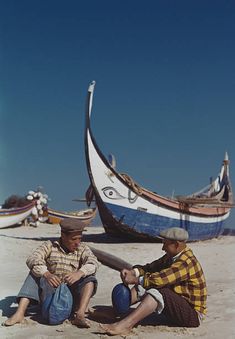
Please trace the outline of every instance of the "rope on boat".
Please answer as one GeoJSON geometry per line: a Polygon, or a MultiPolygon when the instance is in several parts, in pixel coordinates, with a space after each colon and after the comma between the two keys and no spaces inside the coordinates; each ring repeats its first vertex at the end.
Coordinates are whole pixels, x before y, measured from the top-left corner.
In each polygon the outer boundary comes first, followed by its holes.
{"type": "Polygon", "coordinates": [[[185,213],[189,212],[189,208],[193,205],[191,205],[189,203],[181,201],[179,201],[179,209],[181,213],[185,213]]]}
{"type": "Polygon", "coordinates": [[[128,185],[131,186],[132,190],[138,195],[142,195],[143,191],[141,187],[141,186],[138,185],[128,174],[124,173],[120,173],[121,176],[128,185]]]}

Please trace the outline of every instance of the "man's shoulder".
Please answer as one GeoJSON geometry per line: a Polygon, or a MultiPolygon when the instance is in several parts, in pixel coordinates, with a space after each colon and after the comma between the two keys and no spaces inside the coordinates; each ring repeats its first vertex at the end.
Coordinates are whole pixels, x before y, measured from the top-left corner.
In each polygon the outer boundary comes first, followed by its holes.
{"type": "Polygon", "coordinates": [[[192,249],[187,246],[182,252],[180,256],[179,255],[179,260],[185,261],[190,260],[194,257],[195,257],[193,252],[192,249]]]}
{"type": "Polygon", "coordinates": [[[42,241],[41,245],[38,246],[38,248],[46,247],[47,248],[52,246],[53,244],[54,243],[50,240],[48,240],[43,242],[42,241]]]}
{"type": "Polygon", "coordinates": [[[83,242],[81,242],[78,248],[78,251],[82,252],[85,251],[91,251],[90,247],[85,243],[83,242]]]}
{"type": "Polygon", "coordinates": [[[49,247],[53,247],[57,245],[58,243],[58,241],[54,240],[55,241],[49,240],[45,241],[43,244],[45,245],[43,246],[49,247]]]}
{"type": "Polygon", "coordinates": [[[92,248],[88,247],[90,246],[83,242],[79,245],[78,249],[78,253],[81,255],[88,256],[96,257],[95,253],[93,252],[92,248]]]}

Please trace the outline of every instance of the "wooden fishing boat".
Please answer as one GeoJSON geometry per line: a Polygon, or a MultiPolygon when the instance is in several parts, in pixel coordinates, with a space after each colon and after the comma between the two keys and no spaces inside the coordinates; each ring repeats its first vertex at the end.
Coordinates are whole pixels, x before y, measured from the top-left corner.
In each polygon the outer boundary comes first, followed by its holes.
{"type": "Polygon", "coordinates": [[[120,174],[116,171],[115,166],[108,161],[102,153],[98,146],[92,133],[90,122],[93,97],[95,82],[91,82],[88,91],[86,110],[85,145],[85,149],[87,168],[91,184],[102,223],[106,232],[118,236],[123,236],[132,240],[157,241],[160,231],[173,226],[182,227],[188,231],[190,241],[202,240],[217,237],[223,232],[225,220],[229,217],[231,207],[233,207],[233,200],[232,189],[229,177],[229,160],[226,152],[219,176],[206,188],[189,196],[170,198],[162,196],[137,185],[129,176],[120,174]]]}
{"type": "Polygon", "coordinates": [[[96,208],[91,208],[78,211],[69,212],[65,212],[59,211],[49,208],[47,208],[48,222],[54,224],[59,224],[62,219],[67,218],[73,218],[79,220],[84,227],[89,225],[94,218],[96,214],[96,208]]]}
{"type": "Polygon", "coordinates": [[[0,228],[2,228],[10,226],[21,223],[24,220],[31,215],[32,211],[33,210],[35,206],[35,202],[29,202],[28,204],[22,207],[4,208],[0,208],[0,228]]]}

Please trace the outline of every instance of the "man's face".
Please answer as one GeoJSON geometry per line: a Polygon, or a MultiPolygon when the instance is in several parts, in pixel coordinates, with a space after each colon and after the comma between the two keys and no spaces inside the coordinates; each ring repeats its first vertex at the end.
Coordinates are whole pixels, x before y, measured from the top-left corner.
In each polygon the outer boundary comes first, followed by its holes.
{"type": "Polygon", "coordinates": [[[70,252],[74,252],[79,246],[81,242],[82,238],[82,236],[81,232],[77,232],[65,233],[62,232],[61,234],[61,238],[63,246],[65,246],[70,252]]]}
{"type": "Polygon", "coordinates": [[[178,248],[179,250],[178,242],[176,241],[165,239],[163,241],[162,251],[163,250],[168,254],[173,257],[174,256],[177,254],[178,254],[178,248]]]}

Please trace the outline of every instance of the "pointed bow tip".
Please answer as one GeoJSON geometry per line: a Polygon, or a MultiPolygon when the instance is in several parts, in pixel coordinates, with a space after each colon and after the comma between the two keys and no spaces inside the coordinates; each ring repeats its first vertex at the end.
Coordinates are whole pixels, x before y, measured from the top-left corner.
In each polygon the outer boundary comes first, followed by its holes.
{"type": "Polygon", "coordinates": [[[89,92],[93,92],[94,90],[94,89],[96,82],[93,80],[90,84],[88,90],[89,92]]]}
{"type": "Polygon", "coordinates": [[[228,154],[226,150],[223,162],[225,164],[229,164],[230,161],[229,160],[228,154]]]}

